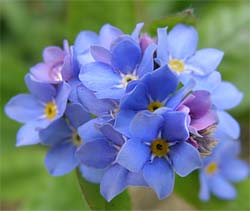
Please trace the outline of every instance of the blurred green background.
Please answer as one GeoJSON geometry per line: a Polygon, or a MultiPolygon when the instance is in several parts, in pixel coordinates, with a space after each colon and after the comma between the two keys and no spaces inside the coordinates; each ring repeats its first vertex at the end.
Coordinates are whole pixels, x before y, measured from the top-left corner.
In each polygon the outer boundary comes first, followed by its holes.
{"type": "MultiPolygon", "coordinates": [[[[241,0],[235,1],[193,1],[189,0],[183,1],[162,0],[142,1],[70,1],[26,0],[18,1],[0,0],[1,42],[0,61],[1,75],[1,94],[0,99],[1,109],[0,113],[1,127],[0,165],[1,179],[0,194],[1,210],[83,210],[84,206],[81,202],[81,196],[74,173],[58,178],[49,176],[44,166],[43,161],[46,149],[38,146],[15,148],[15,136],[20,125],[4,116],[3,107],[11,97],[26,90],[23,79],[29,68],[41,60],[41,54],[44,47],[51,45],[62,45],[62,41],[65,37],[72,45],[77,34],[82,30],[91,30],[98,31],[104,23],[110,23],[120,28],[127,33],[131,33],[136,23],[142,20],[146,25],[145,30],[154,28],[157,19],[164,18],[169,15],[173,15],[184,10],[193,8],[196,19],[196,26],[200,36],[199,47],[213,47],[225,51],[225,57],[219,68],[224,80],[228,80],[236,84],[239,89],[244,93],[244,99],[240,106],[230,111],[240,122],[242,129],[243,152],[242,156],[245,160],[249,160],[249,68],[250,55],[249,50],[250,2],[241,0]]],[[[241,195],[235,202],[239,204],[243,202],[241,197],[249,198],[249,182],[246,182],[244,190],[240,190],[241,195]]],[[[217,201],[219,207],[234,207],[237,211],[237,206],[227,202],[217,201]]],[[[192,194],[192,198],[197,198],[197,189],[192,194]]],[[[197,207],[206,208],[206,204],[197,207]]],[[[209,207],[214,210],[214,205],[209,207]]]]}

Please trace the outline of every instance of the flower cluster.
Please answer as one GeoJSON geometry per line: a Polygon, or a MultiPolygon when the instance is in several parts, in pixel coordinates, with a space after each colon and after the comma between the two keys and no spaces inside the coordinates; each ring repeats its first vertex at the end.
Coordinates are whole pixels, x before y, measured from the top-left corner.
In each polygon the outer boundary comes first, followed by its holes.
{"type": "Polygon", "coordinates": [[[155,39],[146,34],[140,34],[143,24],[139,22],[131,34],[125,34],[119,29],[108,24],[103,26],[98,34],[89,30],[80,32],[71,47],[65,39],[62,48],[54,46],[45,48],[43,52],[43,61],[30,68],[30,72],[24,78],[30,94],[20,94],[12,98],[5,107],[6,114],[11,118],[24,124],[17,133],[17,146],[40,144],[49,146],[45,161],[46,168],[51,175],[56,176],[67,174],[78,167],[84,178],[91,182],[100,183],[101,194],[109,201],[129,186],[144,186],[152,188],[160,199],[167,198],[173,191],[175,174],[184,177],[199,168],[201,188],[200,195],[201,200],[209,200],[210,192],[223,199],[233,199],[236,195],[235,190],[229,182],[237,182],[243,180],[248,174],[247,164],[237,158],[239,151],[239,123],[226,111],[240,104],[243,95],[231,83],[223,81],[217,69],[223,57],[223,51],[211,48],[197,50],[198,34],[192,26],[179,24],[167,33],[168,28],[159,28],[155,39]]]}

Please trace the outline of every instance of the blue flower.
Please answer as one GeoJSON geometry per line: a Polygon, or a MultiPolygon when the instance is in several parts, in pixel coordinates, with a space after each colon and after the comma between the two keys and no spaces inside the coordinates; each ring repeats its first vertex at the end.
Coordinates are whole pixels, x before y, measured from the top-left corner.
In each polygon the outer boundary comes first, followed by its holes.
{"type": "MultiPolygon", "coordinates": [[[[100,183],[100,189],[101,193],[107,201],[111,201],[114,197],[120,193],[129,186],[147,186],[147,185],[141,173],[135,173],[131,172],[125,168],[115,162],[117,154],[124,143],[124,139],[122,135],[115,130],[113,128],[110,124],[105,124],[99,127],[99,129],[102,134],[94,134],[98,131],[92,131],[89,137],[92,136],[92,140],[84,144],[78,149],[76,154],[81,163],[85,167],[81,167],[82,173],[86,179],[93,182],[100,183]]],[[[80,135],[82,133],[79,131],[80,135]]]]}
{"type": "Polygon", "coordinates": [[[51,175],[56,176],[60,176],[68,173],[78,166],[79,162],[75,156],[75,152],[78,147],[83,143],[83,139],[79,135],[77,129],[82,125],[91,119],[91,115],[84,111],[82,106],[79,104],[69,104],[66,109],[65,114],[66,120],[65,118],[61,118],[55,121],[51,124],[45,129],[42,129],[39,133],[41,139],[41,143],[50,146],[50,148],[46,156],[45,160],[45,164],[48,171],[51,175]]]}
{"type": "Polygon", "coordinates": [[[198,40],[198,35],[195,29],[191,26],[181,24],[177,24],[167,35],[166,28],[158,28],[158,40],[157,55],[156,60],[160,66],[168,65],[170,69],[180,76],[180,80],[185,80],[181,78],[191,77],[196,78],[198,82],[201,76],[205,81],[207,79],[203,77],[210,74],[216,70],[221,61],[223,57],[223,52],[219,50],[211,48],[207,48],[196,51],[198,40]]]}
{"type": "Polygon", "coordinates": [[[70,91],[70,87],[67,83],[63,82],[56,87],[50,84],[40,83],[33,80],[31,74],[26,74],[25,81],[27,86],[31,94],[20,94],[14,97],[9,101],[5,107],[5,111],[8,116],[13,119],[21,123],[25,123],[25,125],[20,128],[17,134],[17,139],[16,146],[29,145],[36,144],[40,142],[38,134],[39,130],[46,127],[54,121],[62,116],[64,113],[70,91]]]}
{"type": "Polygon", "coordinates": [[[132,121],[130,127],[130,136],[120,150],[115,161],[119,164],[132,172],[138,173],[142,172],[144,178],[147,184],[156,192],[159,199],[163,199],[172,193],[174,185],[174,171],[181,176],[185,176],[194,170],[201,167],[201,161],[199,153],[196,148],[186,142],[189,136],[187,125],[187,116],[184,112],[170,111],[161,116],[149,112],[139,113],[132,121]]]}
{"type": "Polygon", "coordinates": [[[221,143],[214,151],[211,156],[207,157],[203,160],[203,167],[200,171],[200,192],[199,196],[201,200],[206,201],[210,200],[210,193],[212,193],[219,198],[227,200],[231,200],[235,198],[237,194],[236,191],[230,182],[238,182],[244,180],[248,175],[248,166],[245,162],[238,159],[237,157],[240,151],[240,142],[236,141],[231,140],[231,141],[221,143]]]}
{"type": "Polygon", "coordinates": [[[96,48],[92,48],[92,54],[98,54],[98,57],[105,58],[105,62],[100,60],[96,62],[89,63],[83,66],[79,75],[79,77],[82,82],[86,87],[95,92],[96,96],[101,99],[105,98],[118,99],[118,100],[124,95],[126,87],[130,81],[137,80],[143,76],[147,73],[153,71],[153,53],[155,49],[154,45],[149,46],[143,56],[139,44],[130,37],[124,35],[114,41],[111,47],[110,51],[100,47],[96,48]]]}

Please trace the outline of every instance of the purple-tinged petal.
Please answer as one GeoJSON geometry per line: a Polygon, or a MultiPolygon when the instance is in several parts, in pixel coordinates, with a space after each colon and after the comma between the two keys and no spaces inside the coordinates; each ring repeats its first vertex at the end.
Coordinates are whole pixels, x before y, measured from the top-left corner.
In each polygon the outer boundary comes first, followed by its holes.
{"type": "Polygon", "coordinates": [[[206,75],[217,69],[223,57],[224,53],[221,51],[216,49],[210,48],[207,48],[196,51],[196,53],[192,57],[187,60],[187,65],[190,66],[190,70],[194,69],[194,73],[196,69],[198,72],[202,72],[205,76],[206,75]]]}
{"type": "Polygon", "coordinates": [[[91,45],[96,44],[100,41],[99,40],[98,36],[95,32],[89,31],[81,31],[77,36],[74,45],[74,49],[77,54],[81,54],[85,52],[91,45]]]}
{"type": "Polygon", "coordinates": [[[179,24],[173,28],[169,33],[167,37],[167,45],[171,56],[176,59],[184,59],[188,57],[193,55],[195,53],[198,41],[198,36],[197,32],[194,27],[182,24],[179,24]]]}
{"type": "Polygon", "coordinates": [[[174,185],[174,172],[172,168],[168,162],[165,159],[155,158],[153,162],[149,162],[145,165],[143,169],[143,173],[145,180],[148,184],[156,193],[158,198],[161,199],[165,198],[170,195],[173,191],[174,185]]]}
{"type": "Polygon", "coordinates": [[[161,63],[158,65],[162,66],[166,66],[164,65],[167,64],[169,55],[168,49],[167,38],[167,27],[163,28],[158,28],[157,32],[158,36],[157,51],[157,60],[161,63]]]}
{"type": "Polygon", "coordinates": [[[25,77],[25,82],[27,87],[31,93],[33,95],[39,99],[44,102],[47,102],[51,101],[56,94],[56,90],[53,85],[45,83],[40,83],[42,82],[35,81],[31,74],[27,74],[25,77]]]}
{"type": "Polygon", "coordinates": [[[62,82],[59,86],[57,91],[57,95],[55,100],[58,108],[58,111],[57,118],[61,117],[63,115],[66,108],[67,103],[69,95],[70,95],[71,89],[70,85],[65,82],[62,82]]]}
{"type": "Polygon", "coordinates": [[[96,60],[94,61],[105,63],[111,65],[111,54],[106,48],[99,46],[92,46],[91,45],[90,50],[92,57],[96,60]]]}
{"type": "Polygon", "coordinates": [[[45,165],[49,173],[54,176],[61,176],[70,172],[75,168],[76,168],[79,162],[78,161],[75,156],[76,146],[75,146],[71,143],[62,143],[64,144],[59,144],[52,147],[48,152],[45,159],[45,165]]]}
{"type": "Polygon", "coordinates": [[[99,35],[100,45],[104,47],[109,50],[112,43],[115,40],[124,33],[119,29],[109,24],[104,24],[106,25],[103,25],[99,33],[99,35]]]}
{"type": "Polygon", "coordinates": [[[34,66],[30,68],[30,72],[34,78],[36,80],[42,82],[49,83],[53,83],[53,81],[50,75],[50,67],[51,69],[50,65],[43,63],[39,63],[34,66]]]}
{"type": "Polygon", "coordinates": [[[114,68],[124,74],[133,73],[136,67],[140,62],[141,58],[141,50],[139,44],[137,43],[129,37],[126,36],[118,40],[114,43],[113,44],[111,48],[111,64],[112,62],[114,68]]]}
{"type": "Polygon", "coordinates": [[[68,82],[69,86],[70,84],[71,90],[69,97],[69,101],[77,103],[80,103],[80,101],[78,97],[78,93],[77,91],[78,87],[82,86],[82,84],[80,80],[78,79],[73,79],[69,81],[68,82]]]}
{"type": "Polygon", "coordinates": [[[114,145],[122,146],[123,142],[124,144],[124,139],[121,133],[120,133],[116,130],[114,128],[111,124],[105,124],[103,125],[99,128],[102,133],[108,140],[112,141],[112,143],[116,144],[114,145]]]}
{"type": "Polygon", "coordinates": [[[200,181],[200,185],[199,198],[203,201],[209,201],[210,197],[210,194],[208,182],[204,173],[202,172],[201,171],[199,177],[200,181]]]}
{"type": "Polygon", "coordinates": [[[132,172],[137,172],[141,171],[144,165],[150,158],[150,147],[143,143],[141,140],[132,138],[132,139],[127,140],[120,150],[117,156],[116,161],[119,164],[127,169],[132,172]]]}
{"type": "Polygon", "coordinates": [[[97,139],[101,139],[105,137],[103,135],[99,130],[97,124],[98,124],[98,120],[97,119],[93,119],[84,124],[79,127],[78,128],[78,133],[81,138],[84,142],[85,143],[90,142],[97,139]]]}
{"type": "Polygon", "coordinates": [[[81,163],[90,167],[99,168],[105,168],[109,166],[115,159],[117,151],[114,147],[109,144],[106,139],[102,139],[100,140],[89,142],[84,144],[77,150],[76,155],[77,158],[81,163]]]}
{"type": "Polygon", "coordinates": [[[162,135],[164,139],[170,142],[180,141],[184,141],[188,139],[189,135],[188,127],[187,122],[187,114],[183,112],[175,111],[170,111],[163,114],[164,120],[162,135]]]}
{"type": "Polygon", "coordinates": [[[117,115],[114,125],[115,129],[124,135],[128,137],[131,137],[130,130],[129,131],[129,126],[131,122],[136,114],[136,112],[135,111],[127,110],[121,110],[117,115]]]}
{"type": "Polygon", "coordinates": [[[245,179],[248,175],[248,171],[249,171],[247,163],[241,160],[237,160],[231,159],[232,160],[227,160],[227,161],[222,163],[220,167],[221,169],[221,174],[227,179],[233,182],[239,182],[245,179]]]}
{"type": "Polygon", "coordinates": [[[225,200],[231,200],[235,198],[237,193],[233,186],[224,179],[221,175],[217,174],[216,176],[212,177],[209,181],[211,190],[216,196],[225,200]]]}
{"type": "Polygon", "coordinates": [[[218,119],[219,119],[219,123],[217,127],[217,129],[222,131],[222,132],[226,134],[230,137],[234,139],[238,139],[240,135],[240,127],[238,122],[228,113],[224,111],[217,111],[218,119]]]}
{"type": "Polygon", "coordinates": [[[138,113],[137,113],[131,123],[128,127],[130,127],[130,132],[133,138],[138,138],[143,141],[148,141],[150,142],[154,140],[158,135],[160,130],[164,123],[164,119],[159,115],[156,115],[146,111],[144,113],[143,111],[138,113]]]}
{"type": "Polygon", "coordinates": [[[139,40],[139,35],[141,31],[141,30],[143,27],[144,23],[138,23],[132,33],[131,36],[134,40],[138,42],[139,40]]]}
{"type": "Polygon", "coordinates": [[[67,140],[71,139],[72,133],[71,129],[69,127],[66,122],[63,118],[59,118],[61,119],[56,120],[50,124],[47,128],[40,130],[39,134],[41,141],[42,144],[49,145],[53,145],[57,144],[61,142],[65,142],[67,140]]]}
{"type": "Polygon", "coordinates": [[[202,164],[201,158],[199,153],[197,149],[190,144],[189,144],[185,142],[181,142],[183,143],[178,143],[172,146],[169,153],[170,161],[171,159],[174,168],[176,172],[179,176],[184,177],[191,173],[192,171],[196,169],[201,168],[202,164]]]}
{"type": "Polygon", "coordinates": [[[91,90],[96,91],[101,91],[104,89],[111,88],[120,84],[121,82],[121,78],[112,68],[112,67],[106,64],[98,62],[94,62],[86,65],[82,67],[79,77],[85,86],[91,90]]]}
{"type": "Polygon", "coordinates": [[[86,166],[87,165],[80,165],[80,171],[82,176],[87,180],[93,183],[98,183],[98,185],[101,181],[105,172],[107,171],[107,168],[103,169],[98,169],[86,166]]]}
{"type": "Polygon", "coordinates": [[[241,101],[243,97],[243,94],[232,84],[228,82],[224,82],[224,81],[220,83],[220,84],[213,92],[212,96],[212,100],[213,104],[215,104],[217,108],[222,109],[230,109],[238,105],[241,101]]]}
{"type": "Polygon", "coordinates": [[[167,66],[164,66],[156,70],[152,73],[145,76],[142,80],[145,85],[148,89],[148,92],[153,100],[158,101],[163,101],[171,94],[175,91],[178,85],[178,80],[176,76],[167,66]]]}
{"type": "Polygon", "coordinates": [[[20,94],[10,99],[10,101],[6,104],[5,108],[5,112],[9,118],[14,119],[14,120],[19,122],[24,123],[36,120],[44,114],[43,107],[43,105],[33,96],[29,94],[20,94]]]}
{"type": "Polygon", "coordinates": [[[217,123],[218,122],[218,118],[215,111],[210,110],[209,112],[208,112],[200,118],[198,119],[192,119],[190,125],[192,127],[196,129],[197,131],[202,130],[212,125],[217,123]]]}
{"type": "Polygon", "coordinates": [[[132,110],[134,111],[147,110],[147,108],[149,104],[149,100],[147,94],[147,90],[145,85],[139,82],[135,89],[125,95],[121,100],[121,104],[120,106],[122,110],[132,110]]]}
{"type": "Polygon", "coordinates": [[[124,190],[127,186],[127,182],[126,180],[128,172],[129,171],[117,164],[115,164],[109,169],[107,171],[104,175],[101,182],[100,187],[100,191],[103,197],[109,202],[116,196],[124,190]]]}
{"type": "Polygon", "coordinates": [[[148,46],[145,51],[143,55],[142,61],[141,62],[137,70],[137,74],[140,78],[144,75],[149,72],[152,72],[153,70],[154,64],[153,59],[153,55],[155,51],[156,47],[156,45],[154,44],[152,44],[148,46]]]}
{"type": "Polygon", "coordinates": [[[64,40],[63,43],[65,55],[63,64],[61,72],[63,79],[67,81],[71,80],[74,76],[74,72],[73,67],[74,69],[73,60],[73,49],[72,45],[70,48],[68,41],[66,40],[64,40]]]}
{"type": "Polygon", "coordinates": [[[73,103],[72,104],[68,104],[65,113],[66,116],[69,120],[71,125],[76,129],[83,124],[90,120],[91,120],[91,115],[85,111],[82,105],[81,104],[73,103]]]}
{"type": "Polygon", "coordinates": [[[95,61],[91,54],[90,50],[89,48],[86,52],[79,55],[77,55],[77,60],[79,67],[75,69],[78,71],[75,71],[74,75],[76,76],[74,77],[78,77],[79,71],[78,72],[79,68],[80,68],[85,65],[92,62],[96,62],[95,61]]]}
{"type": "Polygon", "coordinates": [[[56,46],[49,46],[51,47],[46,47],[43,51],[43,59],[45,63],[50,63],[54,64],[60,62],[64,60],[64,55],[65,57],[64,51],[60,48],[56,46]]]}
{"type": "Polygon", "coordinates": [[[40,143],[39,132],[39,131],[47,126],[47,125],[40,121],[32,121],[27,123],[18,130],[17,135],[16,146],[19,147],[19,146],[32,145],[40,143]]]}

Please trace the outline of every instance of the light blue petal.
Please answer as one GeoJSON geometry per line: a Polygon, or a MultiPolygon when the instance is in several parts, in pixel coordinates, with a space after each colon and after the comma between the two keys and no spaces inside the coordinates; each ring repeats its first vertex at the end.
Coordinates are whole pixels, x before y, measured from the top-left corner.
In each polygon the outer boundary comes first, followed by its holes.
{"type": "Polygon", "coordinates": [[[111,124],[105,124],[103,125],[99,128],[103,135],[110,141],[116,145],[120,146],[124,143],[124,139],[121,133],[120,133],[116,130],[114,128],[111,124]]]}
{"type": "Polygon", "coordinates": [[[37,81],[34,80],[34,78],[32,78],[31,74],[27,74],[25,77],[25,82],[27,87],[33,96],[37,97],[39,99],[44,102],[46,102],[51,101],[56,94],[56,92],[55,88],[51,84],[41,83],[37,81]]]}
{"type": "Polygon", "coordinates": [[[175,91],[178,85],[178,81],[177,77],[167,66],[163,66],[156,70],[152,73],[145,76],[142,80],[142,81],[148,89],[148,93],[153,100],[162,102],[163,101],[171,94],[175,91]]]}
{"type": "Polygon", "coordinates": [[[222,132],[226,134],[233,139],[238,139],[240,135],[240,127],[238,122],[228,113],[224,111],[217,111],[218,119],[219,119],[219,123],[217,127],[217,130],[221,130],[222,132]]]}
{"type": "Polygon", "coordinates": [[[127,187],[127,183],[126,179],[128,172],[129,171],[117,164],[115,164],[109,169],[107,171],[104,175],[100,185],[100,191],[103,197],[109,202],[116,196],[120,193],[127,187]]]}
{"type": "Polygon", "coordinates": [[[5,112],[7,116],[16,121],[23,123],[33,121],[44,115],[44,109],[42,104],[33,96],[29,94],[20,94],[10,99],[8,103],[6,104],[5,108],[5,112]]]}
{"type": "Polygon", "coordinates": [[[221,176],[217,174],[217,175],[211,178],[209,182],[210,183],[211,191],[218,197],[225,200],[231,200],[235,198],[237,194],[235,188],[229,183],[221,176]]]}
{"type": "Polygon", "coordinates": [[[153,59],[153,55],[155,51],[156,47],[156,45],[154,44],[152,44],[148,46],[145,51],[143,55],[142,61],[141,62],[137,70],[137,74],[140,78],[147,73],[152,72],[153,70],[154,64],[153,59]]]}
{"type": "Polygon", "coordinates": [[[178,24],[170,31],[167,37],[167,43],[170,55],[174,58],[177,59],[183,59],[191,56],[195,53],[198,41],[198,35],[194,27],[182,24],[178,24]]]}
{"type": "Polygon", "coordinates": [[[86,65],[82,67],[79,77],[85,86],[91,90],[96,91],[101,91],[104,89],[111,88],[120,84],[121,82],[121,77],[116,73],[114,71],[111,66],[108,65],[103,63],[98,62],[94,62],[86,65]]]}
{"type": "Polygon", "coordinates": [[[127,169],[132,172],[139,172],[143,167],[147,160],[148,161],[150,158],[150,147],[149,147],[138,139],[129,139],[129,140],[125,142],[125,143],[120,150],[117,156],[116,161],[119,164],[127,169]]]}
{"type": "Polygon", "coordinates": [[[168,162],[165,159],[155,158],[153,162],[151,163],[149,162],[144,166],[143,173],[145,180],[152,189],[156,192],[157,196],[159,199],[163,199],[170,195],[173,191],[174,185],[174,172],[172,168],[168,162]]]}
{"type": "Polygon", "coordinates": [[[183,143],[178,143],[172,146],[169,153],[169,156],[173,164],[173,166],[176,172],[179,176],[184,177],[191,173],[192,171],[196,169],[201,168],[202,164],[201,158],[199,153],[197,149],[190,144],[189,144],[185,142],[181,142],[183,143]]]}
{"type": "Polygon", "coordinates": [[[236,160],[228,160],[222,163],[220,167],[221,167],[221,172],[225,178],[233,182],[239,182],[245,179],[248,175],[249,170],[248,167],[247,163],[243,161],[234,159],[236,160]]]}
{"type": "Polygon", "coordinates": [[[99,46],[91,46],[90,50],[92,57],[96,60],[94,61],[101,62],[111,65],[111,54],[106,48],[99,46]]]}
{"type": "Polygon", "coordinates": [[[111,62],[115,70],[117,70],[123,73],[124,74],[131,73],[135,70],[136,66],[140,63],[141,59],[141,50],[139,44],[137,43],[132,39],[128,36],[124,36],[124,37],[118,40],[112,45],[111,52],[112,56],[111,57],[111,62]]]}
{"type": "Polygon", "coordinates": [[[102,139],[100,140],[89,142],[84,144],[77,150],[76,155],[77,158],[81,163],[90,167],[98,168],[102,169],[108,167],[115,159],[115,158],[117,151],[114,147],[109,144],[106,139],[102,139]]]}
{"type": "Polygon", "coordinates": [[[161,63],[158,65],[162,66],[166,65],[168,61],[169,57],[168,47],[167,40],[167,27],[163,28],[158,28],[157,31],[158,38],[157,49],[157,60],[161,63]]]}
{"type": "Polygon", "coordinates": [[[188,59],[186,63],[187,63],[188,66],[190,66],[190,70],[194,70],[194,74],[196,69],[199,72],[203,73],[203,75],[206,75],[217,69],[223,57],[224,53],[221,51],[216,49],[210,48],[206,48],[204,49],[203,49],[196,51],[195,55],[188,59]]]}
{"type": "Polygon", "coordinates": [[[67,140],[71,139],[72,133],[72,132],[68,125],[63,118],[61,118],[51,123],[47,128],[40,130],[39,134],[42,144],[49,145],[53,145],[57,144],[61,142],[65,142],[67,140]]]}
{"type": "Polygon", "coordinates": [[[105,172],[107,171],[107,168],[103,169],[98,169],[86,166],[87,165],[80,165],[80,171],[82,176],[87,180],[93,183],[98,183],[98,185],[101,181],[105,172]]]}
{"type": "Polygon", "coordinates": [[[218,109],[222,109],[222,110],[226,109],[230,109],[238,105],[241,101],[243,97],[243,94],[232,84],[228,82],[224,82],[224,81],[220,83],[220,84],[213,92],[211,96],[212,96],[212,100],[213,104],[215,104],[218,109]]]}
{"type": "Polygon", "coordinates": [[[83,124],[92,119],[90,114],[86,112],[81,104],[73,103],[72,104],[68,104],[65,113],[66,117],[69,119],[71,126],[72,126],[76,129],[83,124]]]}
{"type": "Polygon", "coordinates": [[[96,92],[96,97],[99,99],[108,99],[119,100],[124,96],[125,92],[125,90],[124,89],[119,87],[120,88],[116,87],[111,87],[113,88],[103,88],[103,89],[96,92]]]}
{"type": "Polygon", "coordinates": [[[135,41],[139,41],[139,36],[142,28],[144,24],[145,23],[138,23],[132,33],[131,36],[135,41]]]}
{"type": "Polygon", "coordinates": [[[150,142],[154,140],[158,135],[161,128],[164,123],[164,122],[163,118],[159,115],[156,115],[146,111],[144,113],[143,111],[136,114],[129,127],[130,127],[130,132],[132,136],[132,137],[137,138],[143,141],[148,141],[150,142]]]}
{"type": "Polygon", "coordinates": [[[93,119],[84,124],[77,128],[79,129],[77,130],[79,135],[84,142],[85,143],[90,142],[94,140],[104,138],[103,134],[99,131],[98,124],[98,119],[93,119]]]}
{"type": "Polygon", "coordinates": [[[53,176],[61,176],[70,172],[75,168],[78,164],[79,163],[75,157],[76,146],[70,143],[62,143],[64,144],[59,144],[52,147],[48,152],[45,159],[45,165],[49,173],[53,176]]]}
{"type": "Polygon", "coordinates": [[[164,120],[162,135],[165,140],[172,142],[179,141],[183,141],[187,140],[189,136],[188,124],[188,116],[186,113],[178,111],[167,111],[167,112],[163,114],[164,120]]]}
{"type": "Polygon", "coordinates": [[[200,185],[199,198],[203,201],[209,201],[210,197],[210,194],[208,182],[204,173],[202,172],[201,171],[199,177],[200,181],[200,185]]]}
{"type": "Polygon", "coordinates": [[[83,31],[78,34],[74,43],[74,49],[77,54],[80,54],[85,52],[90,46],[90,45],[97,44],[99,41],[98,35],[94,32],[90,31],[83,31]]]}
{"type": "Polygon", "coordinates": [[[106,49],[110,49],[110,47],[113,41],[117,39],[117,38],[123,34],[123,33],[120,29],[113,26],[109,24],[104,24],[106,25],[103,25],[99,33],[99,37],[101,46],[105,47],[106,49]]]}

